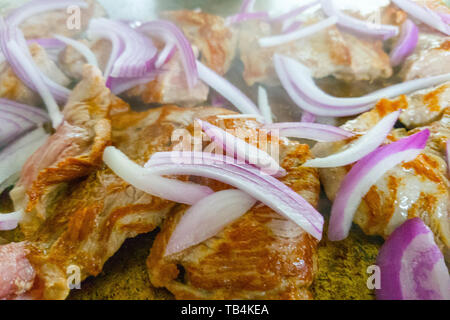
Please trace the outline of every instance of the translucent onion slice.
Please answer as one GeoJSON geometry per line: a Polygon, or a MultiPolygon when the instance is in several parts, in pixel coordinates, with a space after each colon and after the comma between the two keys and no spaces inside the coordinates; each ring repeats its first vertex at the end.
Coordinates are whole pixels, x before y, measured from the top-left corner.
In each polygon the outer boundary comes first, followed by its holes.
{"type": "Polygon", "coordinates": [[[299,15],[308,9],[321,3],[317,0],[312,2],[290,10],[282,14],[275,17],[271,18],[271,22],[284,22],[289,19],[293,18],[299,15]]]}
{"type": "Polygon", "coordinates": [[[358,208],[363,197],[378,180],[389,170],[393,168],[400,163],[414,160],[422,151],[425,147],[430,133],[428,128],[411,136],[407,137],[378,149],[368,155],[356,163],[344,179],[339,189],[332,207],[328,235],[329,239],[333,241],[337,241],[345,239],[348,235],[352,222],[355,213],[358,208]]]}
{"type": "Polygon", "coordinates": [[[50,120],[47,114],[43,111],[35,107],[22,104],[6,99],[0,98],[0,148],[6,146],[9,142],[13,141],[25,133],[50,120]]]}
{"type": "Polygon", "coordinates": [[[436,76],[408,81],[398,84],[376,91],[365,96],[354,98],[341,98],[331,96],[321,90],[315,83],[310,70],[308,68],[297,61],[288,57],[276,54],[274,57],[274,65],[278,76],[284,88],[293,101],[302,109],[318,116],[342,117],[360,114],[373,108],[373,104],[383,98],[392,98],[404,94],[443,83],[450,80],[450,73],[436,76]]]}
{"type": "Polygon", "coordinates": [[[410,54],[414,52],[418,42],[419,30],[417,26],[411,20],[407,19],[401,26],[401,31],[400,36],[397,42],[391,52],[390,57],[391,65],[395,67],[401,64],[410,54]]]}
{"type": "Polygon", "coordinates": [[[395,36],[399,34],[399,28],[395,26],[379,24],[372,23],[352,17],[348,15],[337,9],[333,3],[333,0],[321,0],[322,9],[329,17],[336,16],[337,18],[337,24],[347,30],[362,36],[380,38],[386,40],[395,36]]]}
{"type": "Polygon", "coordinates": [[[167,42],[164,47],[163,50],[161,50],[155,63],[155,68],[159,69],[160,68],[171,59],[171,58],[175,53],[176,52],[176,48],[175,44],[171,42],[167,42]]]}
{"type": "Polygon", "coordinates": [[[6,188],[15,182],[23,166],[28,159],[39,147],[43,145],[49,136],[41,126],[23,136],[7,146],[7,147],[0,151],[0,194],[6,188]]]}
{"type": "Polygon", "coordinates": [[[327,168],[345,166],[355,162],[361,159],[379,147],[385,140],[393,128],[400,114],[400,111],[395,111],[385,117],[381,120],[370,130],[364,135],[357,140],[348,148],[343,151],[324,158],[318,158],[307,161],[304,165],[306,167],[327,168]]]}
{"type": "Polygon", "coordinates": [[[137,30],[152,37],[155,37],[162,40],[167,43],[171,43],[175,44],[182,61],[186,77],[186,80],[189,88],[193,88],[197,84],[199,75],[197,69],[196,58],[191,45],[189,41],[181,30],[172,22],[164,20],[157,20],[143,23],[137,30]]]}
{"type": "Polygon", "coordinates": [[[245,164],[237,164],[235,159],[229,157],[207,153],[184,152],[155,153],[145,166],[154,174],[163,175],[187,175],[200,176],[220,181],[239,189],[268,206],[281,215],[291,220],[312,236],[319,240],[321,239],[324,221],[322,215],[304,199],[290,188],[283,183],[273,177],[262,172],[253,166],[245,164]]]}
{"type": "Polygon", "coordinates": [[[214,236],[220,232],[227,226],[239,218],[251,209],[257,201],[242,191],[232,189],[217,192],[201,200],[188,209],[182,217],[174,230],[166,247],[165,255],[170,255],[185,250],[185,249],[198,244],[214,236]]]}
{"type": "Polygon", "coordinates": [[[301,122],[310,123],[314,123],[316,120],[316,116],[313,114],[306,111],[302,113],[302,114],[301,122]]]}
{"type": "Polygon", "coordinates": [[[252,114],[261,115],[258,109],[254,103],[237,88],[224,78],[220,76],[212,70],[197,60],[197,66],[199,74],[200,79],[216,91],[235,106],[241,113],[248,114],[252,114]]]}
{"type": "Polygon", "coordinates": [[[157,50],[151,39],[132,28],[128,25],[119,21],[102,18],[92,19],[87,32],[88,36],[94,40],[101,39],[108,39],[112,45],[112,51],[106,68],[103,75],[108,79],[106,83],[110,84],[111,78],[131,78],[142,77],[154,69],[154,63],[157,57],[157,50]]]}
{"type": "Polygon", "coordinates": [[[269,14],[266,12],[246,12],[244,13],[239,13],[235,15],[231,16],[226,19],[226,25],[231,25],[251,20],[263,20],[267,21],[269,18],[269,14]]]}
{"type": "Polygon", "coordinates": [[[4,20],[0,17],[0,47],[8,62],[15,73],[30,89],[37,91],[40,95],[46,106],[54,128],[57,128],[62,121],[63,116],[53,95],[58,96],[55,92],[60,92],[60,98],[67,98],[69,90],[55,83],[42,73],[36,65],[28,49],[25,38],[20,30],[14,27],[10,27],[6,25],[4,20]]]}
{"type": "Polygon", "coordinates": [[[34,1],[29,1],[25,4],[11,11],[6,20],[9,26],[14,26],[16,27],[29,18],[36,15],[50,11],[59,10],[65,10],[71,6],[76,6],[82,8],[87,8],[88,4],[84,1],[76,0],[32,0],[34,1]]]}
{"type": "Polygon", "coordinates": [[[405,222],[392,233],[381,248],[377,258],[377,264],[380,268],[381,288],[376,290],[377,299],[382,300],[450,300],[450,279],[449,272],[445,263],[444,256],[435,242],[433,233],[420,218],[413,218],[405,222]]]}
{"type": "Polygon", "coordinates": [[[0,231],[4,231],[13,230],[17,228],[18,224],[22,218],[23,214],[23,211],[19,211],[6,214],[1,214],[0,212],[0,231]]]}
{"type": "Polygon", "coordinates": [[[63,36],[59,35],[54,35],[55,38],[65,44],[71,46],[79,52],[86,59],[87,63],[98,68],[98,63],[96,55],[94,54],[90,48],[83,43],[79,41],[63,36]]]}
{"type": "Polygon", "coordinates": [[[240,160],[245,163],[250,164],[260,169],[267,174],[279,177],[286,175],[286,171],[282,168],[274,158],[264,151],[229,133],[224,130],[205,121],[197,120],[197,121],[204,132],[210,137],[211,141],[223,150],[225,150],[227,155],[240,160]]]}
{"type": "Polygon", "coordinates": [[[128,183],[140,190],[145,192],[151,195],[179,203],[192,205],[214,192],[208,187],[172,179],[165,178],[158,175],[152,174],[149,170],[142,167],[132,161],[123,153],[114,147],[107,147],[104,152],[103,156],[103,160],[108,167],[118,176],[128,183]]]}
{"type": "Polygon", "coordinates": [[[407,13],[411,16],[432,28],[441,32],[447,35],[450,35],[450,28],[442,19],[438,14],[431,10],[418,4],[413,1],[407,0],[392,0],[393,4],[394,4],[407,13]]]}
{"type": "Polygon", "coordinates": [[[280,136],[294,138],[303,139],[307,139],[315,141],[324,142],[330,142],[344,140],[352,137],[355,135],[353,133],[340,128],[328,125],[320,124],[316,123],[296,122],[287,122],[285,123],[277,123],[269,125],[265,125],[264,128],[267,130],[278,130],[280,136]]]}
{"type": "Polygon", "coordinates": [[[306,37],[310,36],[320,31],[330,27],[336,24],[337,20],[336,16],[332,16],[312,25],[305,26],[297,30],[279,35],[266,37],[258,39],[258,42],[261,47],[270,47],[277,46],[297,40],[306,37]]]}
{"type": "Polygon", "coordinates": [[[258,89],[258,104],[260,112],[262,115],[264,119],[265,123],[269,124],[273,123],[272,115],[272,111],[269,103],[267,91],[261,86],[259,86],[258,89]]]}

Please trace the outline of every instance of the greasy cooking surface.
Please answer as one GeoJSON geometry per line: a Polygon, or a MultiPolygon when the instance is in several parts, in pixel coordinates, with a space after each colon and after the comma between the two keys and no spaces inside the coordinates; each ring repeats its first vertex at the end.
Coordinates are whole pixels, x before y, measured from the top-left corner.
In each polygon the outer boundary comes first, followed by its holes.
{"type": "MultiPolygon", "coordinates": [[[[364,236],[358,228],[354,227],[349,238],[339,243],[331,243],[326,240],[326,233],[319,247],[318,257],[320,268],[312,289],[317,299],[326,298],[340,299],[371,298],[371,293],[366,286],[367,275],[366,270],[368,266],[374,264],[378,248],[381,242],[379,237],[364,236]]],[[[165,289],[153,289],[149,284],[145,262],[156,232],[126,242],[120,251],[110,260],[97,278],[89,278],[82,286],[82,291],[74,290],[71,294],[71,298],[110,298],[155,299],[172,297],[165,289]]],[[[235,12],[242,1],[137,1],[133,0],[133,8],[122,10],[126,1],[116,1],[101,1],[114,17],[131,18],[145,18],[142,12],[171,10],[183,8],[192,9],[200,7],[209,12],[226,16],[235,12]],[[139,9],[142,4],[146,10],[139,9]]],[[[358,81],[351,85],[337,84],[330,77],[319,81],[320,85],[328,91],[339,96],[352,96],[359,95],[385,85],[393,79],[374,82],[358,81]]],[[[278,121],[299,121],[301,112],[293,105],[282,88],[274,88],[269,92],[272,105],[278,121]]],[[[235,61],[227,75],[229,79],[244,91],[252,100],[256,101],[256,86],[247,87],[241,76],[244,67],[242,63],[235,61]]],[[[130,144],[127,130],[121,131],[112,138],[128,154],[139,154],[143,148],[140,143],[130,144]]],[[[432,120],[433,114],[442,104],[434,93],[423,98],[428,100],[426,114],[432,120]]],[[[279,1],[258,1],[257,7],[265,8],[278,6],[279,11],[283,11],[285,7],[279,7],[279,1]]],[[[320,203],[320,211],[326,215],[329,210],[329,202],[323,198],[320,203]]],[[[388,101],[380,104],[379,109],[387,112],[393,107],[388,101]]],[[[402,122],[406,125],[416,125],[421,119],[409,118],[402,122]]],[[[129,123],[123,123],[119,117],[115,122],[116,128],[123,126],[126,128],[129,123]]],[[[200,277],[196,286],[209,286],[207,277],[203,283],[200,277]]],[[[100,266],[96,266],[87,274],[98,274],[100,266]]],[[[409,69],[417,73],[421,66],[413,66],[409,69]]],[[[400,108],[403,102],[401,97],[395,108],[400,108]]],[[[286,7],[291,5],[297,1],[286,1],[286,7]]],[[[106,169],[99,174],[109,176],[106,169]]],[[[74,206],[67,204],[68,211],[74,206]]],[[[417,166],[409,170],[420,170],[417,166]]],[[[228,62],[222,62],[228,69],[228,62]]],[[[153,227],[148,227],[145,231],[150,231],[153,227]]],[[[386,76],[391,72],[387,69],[386,76]]],[[[144,158],[148,155],[140,155],[144,158]]],[[[86,214],[80,211],[80,215],[86,214]]],[[[92,182],[93,177],[87,184],[92,182]]]]}

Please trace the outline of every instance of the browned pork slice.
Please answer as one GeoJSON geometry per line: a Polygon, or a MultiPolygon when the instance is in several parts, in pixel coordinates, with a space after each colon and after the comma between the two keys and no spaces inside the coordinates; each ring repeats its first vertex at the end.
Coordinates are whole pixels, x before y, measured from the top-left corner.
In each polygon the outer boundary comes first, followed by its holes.
{"type": "Polygon", "coordinates": [[[111,141],[111,126],[109,118],[109,113],[111,108],[121,103],[118,99],[110,94],[109,90],[104,87],[101,73],[93,67],[85,66],[84,79],[73,91],[64,110],[64,120],[47,142],[34,153],[23,167],[20,180],[11,192],[16,210],[25,210],[27,213],[21,225],[22,229],[26,236],[31,236],[45,219],[50,215],[49,208],[58,194],[68,187],[68,183],[74,180],[87,175],[100,166],[103,150],[111,141]]]}
{"type": "MultiPolygon", "coordinates": [[[[275,53],[282,54],[295,59],[309,67],[315,78],[324,78],[328,76],[333,76],[344,81],[363,80],[374,80],[380,78],[388,78],[393,74],[388,55],[383,50],[383,45],[381,41],[376,41],[359,37],[343,32],[334,26],[314,34],[315,35],[273,47],[259,47],[258,38],[274,35],[280,32],[264,21],[250,21],[241,25],[239,39],[240,57],[244,65],[243,77],[248,85],[252,85],[257,82],[269,85],[278,85],[279,81],[274,68],[272,58],[275,53]]],[[[308,20],[305,25],[314,23],[324,18],[320,15],[317,15],[308,20]]]]}
{"type": "MultiPolygon", "coordinates": [[[[5,61],[0,64],[0,97],[5,98],[29,105],[38,105],[41,100],[39,95],[35,92],[31,90],[18,78],[9,64],[5,61]]],[[[50,58],[44,49],[36,43],[29,45],[29,49],[34,61],[40,70],[47,76],[55,82],[63,86],[66,86],[70,84],[70,80],[50,58]]]]}
{"type": "Polygon", "coordinates": [[[450,37],[438,33],[431,30],[421,31],[419,38],[419,42],[414,52],[406,59],[400,72],[402,79],[406,80],[410,80],[449,73],[450,73],[450,37]]]}
{"type": "MultiPolygon", "coordinates": [[[[358,224],[366,234],[387,237],[392,231],[406,220],[415,217],[420,217],[433,231],[437,242],[447,256],[450,245],[450,198],[448,168],[446,163],[445,150],[446,141],[450,138],[450,108],[447,107],[443,112],[441,117],[427,127],[432,131],[426,148],[415,160],[398,165],[383,175],[371,188],[363,198],[353,221],[358,224]]],[[[358,134],[363,134],[373,127],[377,122],[389,112],[402,108],[407,108],[404,97],[394,101],[383,100],[372,110],[341,126],[358,134]]],[[[333,168],[319,169],[321,182],[329,199],[333,201],[346,174],[350,171],[351,166],[333,168]]],[[[351,145],[352,140],[333,143],[319,143],[313,149],[314,156],[323,157],[343,150],[351,145]]],[[[408,135],[412,134],[425,127],[407,131],[403,129],[394,129],[388,137],[388,141],[395,141],[408,135]]]]}
{"type": "Polygon", "coordinates": [[[106,15],[104,8],[95,0],[84,0],[88,4],[88,8],[82,8],[79,12],[76,10],[68,10],[71,8],[46,12],[30,17],[19,26],[27,39],[44,38],[52,38],[54,34],[65,35],[63,36],[72,37],[81,34],[88,26],[91,19],[97,17],[101,17],[106,15]],[[81,22],[79,26],[75,25],[78,21],[81,22]]]}
{"type": "MultiPolygon", "coordinates": [[[[151,282],[154,286],[165,287],[174,294],[177,299],[312,299],[309,289],[317,269],[316,253],[317,241],[292,222],[285,219],[266,206],[261,204],[255,206],[243,216],[212,238],[176,254],[165,256],[165,250],[172,233],[188,207],[181,204],[169,215],[155,241],[147,262],[151,282]]],[[[288,174],[281,180],[313,205],[317,205],[320,188],[316,169],[300,167],[311,156],[308,146],[286,140],[280,141],[280,163],[288,174]]],[[[259,141],[251,136],[257,135],[260,125],[253,121],[227,120],[210,117],[207,121],[225,129],[232,129],[236,127],[244,129],[250,141],[259,141]]],[[[198,178],[194,181],[208,185],[216,191],[227,189],[231,187],[208,179],[198,178]]]]}
{"type": "MultiPolygon", "coordinates": [[[[409,129],[430,124],[430,123],[439,119],[447,108],[450,107],[450,81],[429,89],[421,90],[400,99],[398,103],[403,104],[402,109],[404,109],[400,117],[400,121],[409,129]]],[[[387,101],[381,101],[378,107],[385,107],[389,108],[390,103],[387,101]]]]}

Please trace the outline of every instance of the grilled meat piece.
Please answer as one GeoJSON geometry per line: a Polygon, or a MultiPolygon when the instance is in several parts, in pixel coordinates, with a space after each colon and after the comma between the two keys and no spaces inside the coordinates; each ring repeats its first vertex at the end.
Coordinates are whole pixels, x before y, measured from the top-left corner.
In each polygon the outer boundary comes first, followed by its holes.
{"type": "MultiPolygon", "coordinates": [[[[338,79],[347,81],[362,80],[374,80],[380,78],[387,78],[393,75],[388,55],[383,50],[383,42],[365,39],[343,32],[334,26],[308,37],[277,46],[264,48],[259,46],[258,39],[279,33],[274,27],[264,21],[250,21],[241,24],[239,38],[240,57],[244,65],[243,77],[249,86],[257,82],[273,86],[279,85],[279,81],[273,66],[272,58],[275,53],[286,55],[308,66],[315,78],[324,78],[332,75],[338,79]]],[[[316,15],[306,23],[315,23],[322,19],[321,15],[316,15]]]]}
{"type": "MultiPolygon", "coordinates": [[[[400,121],[408,128],[413,128],[427,125],[434,121],[437,121],[450,106],[450,81],[441,85],[428,89],[418,91],[406,97],[401,97],[396,104],[403,104],[402,109],[404,110],[400,117],[400,121]]],[[[378,108],[385,108],[388,110],[392,107],[392,103],[386,100],[381,100],[378,105],[378,108]]]]}
{"type": "MultiPolygon", "coordinates": [[[[0,97],[5,98],[29,105],[38,105],[41,101],[40,96],[35,92],[29,89],[16,75],[8,63],[5,60],[0,66],[0,97]]],[[[36,43],[32,43],[29,47],[29,49],[34,61],[40,70],[51,79],[62,86],[66,86],[70,84],[70,81],[58,67],[50,58],[44,49],[36,43]]]]}
{"type": "MultiPolygon", "coordinates": [[[[316,253],[317,241],[292,222],[285,219],[264,205],[260,204],[254,207],[242,217],[227,227],[214,237],[200,244],[170,256],[164,256],[165,249],[170,237],[178,222],[187,209],[186,205],[179,205],[169,216],[156,239],[147,262],[151,283],[157,287],[165,287],[174,294],[177,299],[312,299],[309,289],[317,270],[316,253]]],[[[288,171],[282,181],[300,194],[312,204],[317,206],[320,188],[316,169],[300,167],[311,156],[308,146],[282,139],[280,143],[280,153],[281,165],[288,171]]],[[[242,128],[251,132],[250,136],[257,134],[259,125],[251,122],[222,120],[212,117],[208,121],[225,129],[242,128]]],[[[216,191],[230,188],[229,186],[207,179],[199,178],[195,181],[209,186],[216,191]]]]}
{"type": "Polygon", "coordinates": [[[16,210],[25,209],[27,213],[21,225],[22,230],[26,236],[32,236],[39,227],[41,222],[45,220],[50,214],[49,209],[55,198],[62,190],[68,187],[68,183],[78,178],[86,176],[100,166],[103,150],[110,143],[111,128],[109,113],[112,106],[122,104],[117,98],[111,95],[108,89],[104,87],[101,73],[93,67],[85,66],[85,78],[73,91],[64,110],[64,121],[46,143],[32,155],[22,169],[21,177],[11,194],[16,210]]]}
{"type": "Polygon", "coordinates": [[[406,59],[400,72],[400,76],[404,81],[450,73],[450,37],[446,37],[446,36],[431,30],[421,30],[418,44],[414,52],[406,59]]]}
{"type": "MultiPolygon", "coordinates": [[[[450,136],[450,108],[446,108],[442,114],[441,118],[427,127],[432,131],[426,148],[415,160],[398,165],[383,175],[363,198],[354,218],[354,222],[359,225],[366,234],[387,237],[392,231],[406,220],[415,217],[420,217],[434,232],[436,241],[447,256],[450,245],[450,226],[449,222],[450,206],[450,188],[448,170],[445,158],[445,145],[450,136]]],[[[383,117],[389,112],[405,107],[404,97],[391,102],[387,100],[382,101],[372,110],[347,123],[341,127],[361,135],[369,130],[383,117]],[[388,104],[390,109],[385,109],[388,104]]],[[[346,174],[352,166],[319,169],[320,178],[328,198],[333,201],[346,174]]],[[[339,152],[348,147],[353,139],[345,141],[332,143],[318,143],[313,149],[314,156],[323,157],[339,152]]],[[[418,128],[408,132],[404,129],[394,129],[388,137],[388,142],[393,141],[414,133],[423,128],[418,128]]]]}

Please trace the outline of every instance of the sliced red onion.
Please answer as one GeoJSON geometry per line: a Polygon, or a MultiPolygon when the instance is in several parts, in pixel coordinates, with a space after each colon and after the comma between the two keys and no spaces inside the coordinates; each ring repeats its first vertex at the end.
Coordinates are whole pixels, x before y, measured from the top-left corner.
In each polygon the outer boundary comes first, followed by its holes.
{"type": "Polygon", "coordinates": [[[176,50],[176,47],[174,43],[168,42],[167,42],[163,49],[164,50],[161,50],[155,63],[155,68],[159,69],[160,68],[171,59],[171,57],[175,54],[176,50]]]}
{"type": "Polygon", "coordinates": [[[23,136],[7,146],[7,147],[0,151],[0,193],[17,179],[20,172],[23,166],[28,159],[39,147],[43,145],[49,136],[41,126],[23,136]]]}
{"type": "Polygon", "coordinates": [[[26,44],[25,38],[20,30],[14,27],[8,27],[3,19],[0,18],[0,47],[9,63],[17,76],[31,89],[37,91],[40,95],[46,106],[54,128],[57,128],[63,119],[62,113],[60,112],[59,107],[52,94],[56,92],[51,90],[53,89],[59,91],[59,88],[64,88],[61,93],[67,98],[69,90],[55,83],[43,74],[35,64],[26,44]]]}
{"type": "Polygon", "coordinates": [[[103,160],[108,167],[118,176],[128,183],[140,190],[145,192],[151,195],[179,203],[192,205],[214,192],[208,187],[172,179],[165,178],[151,173],[149,170],[142,167],[132,161],[123,153],[114,147],[107,147],[104,152],[103,156],[103,160]]]}
{"type": "Polygon", "coordinates": [[[16,139],[20,136],[41,124],[50,121],[46,113],[35,107],[22,104],[6,99],[0,98],[0,149],[16,139]]]}
{"type": "Polygon", "coordinates": [[[268,100],[268,96],[267,92],[263,87],[259,86],[258,89],[258,104],[260,112],[262,115],[265,121],[265,123],[269,124],[273,123],[272,115],[272,111],[268,100]]]}
{"type": "Polygon", "coordinates": [[[398,84],[376,91],[365,96],[354,98],[340,98],[331,96],[321,90],[315,83],[310,70],[299,62],[288,57],[274,54],[274,65],[279,78],[284,88],[293,101],[302,109],[313,114],[320,116],[342,117],[360,114],[373,108],[373,104],[383,98],[391,98],[417,90],[437,85],[450,80],[450,73],[436,76],[408,81],[398,84]]]}
{"type": "Polygon", "coordinates": [[[54,35],[55,38],[61,42],[67,45],[71,46],[80,53],[86,59],[87,63],[98,68],[98,63],[96,55],[94,54],[90,48],[83,43],[79,41],[63,36],[59,35],[58,35],[54,35]]]}
{"type": "Polygon", "coordinates": [[[208,153],[184,152],[169,152],[165,153],[156,153],[145,166],[151,173],[161,175],[189,175],[200,176],[220,181],[239,189],[268,206],[283,216],[291,220],[317,239],[321,240],[324,220],[321,214],[304,199],[290,188],[283,183],[271,176],[263,173],[259,169],[247,164],[237,164],[235,159],[225,156],[208,153]]]}
{"type": "Polygon", "coordinates": [[[298,30],[303,24],[303,22],[299,21],[294,21],[291,23],[283,24],[282,28],[282,32],[286,34],[298,30]]]}
{"type": "Polygon", "coordinates": [[[197,60],[197,66],[199,74],[200,79],[220,94],[226,99],[230,102],[242,113],[248,114],[252,114],[261,115],[258,109],[254,103],[237,88],[224,78],[220,76],[212,70],[197,60]]]}
{"type": "Polygon", "coordinates": [[[330,142],[343,140],[354,136],[354,134],[350,132],[340,128],[328,125],[315,123],[298,122],[294,122],[290,123],[277,123],[263,126],[267,130],[278,130],[280,136],[293,138],[306,139],[322,142],[330,142]]]}
{"type": "Polygon", "coordinates": [[[279,177],[286,175],[286,171],[279,165],[277,161],[264,151],[250,144],[243,140],[238,138],[222,129],[202,120],[197,120],[197,121],[204,132],[210,137],[211,141],[223,150],[225,150],[227,155],[240,160],[244,163],[250,164],[260,169],[267,174],[279,177]]]}
{"type": "Polygon", "coordinates": [[[195,54],[190,43],[181,30],[176,25],[169,21],[161,20],[157,20],[143,23],[138,29],[139,31],[151,36],[161,39],[167,43],[174,43],[178,49],[184,69],[188,86],[190,88],[194,88],[198,81],[198,73],[195,54]]]}
{"type": "Polygon", "coordinates": [[[450,300],[450,279],[449,272],[445,263],[444,256],[435,242],[433,233],[420,218],[413,218],[405,222],[392,233],[380,249],[377,259],[377,264],[380,269],[381,288],[376,290],[377,299],[382,300],[450,300]]]}
{"type": "Polygon", "coordinates": [[[29,1],[25,4],[17,8],[10,12],[6,19],[7,24],[10,26],[16,27],[29,18],[38,14],[50,11],[59,10],[65,10],[71,6],[77,6],[81,8],[87,8],[88,4],[84,1],[74,0],[32,0],[34,1],[29,1]]]}
{"type": "Polygon", "coordinates": [[[287,12],[280,15],[272,18],[270,22],[283,22],[287,20],[295,17],[299,15],[308,9],[321,3],[317,0],[312,2],[293,9],[288,11],[287,12]]]}
{"type": "Polygon", "coordinates": [[[24,212],[20,210],[20,211],[4,214],[0,213],[0,231],[6,231],[13,230],[17,228],[18,224],[22,218],[24,212]]]}
{"type": "Polygon", "coordinates": [[[310,36],[318,32],[336,24],[337,20],[336,16],[332,16],[312,25],[309,25],[299,29],[300,30],[293,31],[288,33],[284,33],[280,35],[271,36],[258,39],[258,42],[261,47],[268,47],[277,46],[300,39],[301,38],[310,36]]]}
{"type": "Polygon", "coordinates": [[[159,73],[158,71],[153,71],[141,77],[133,78],[110,78],[109,86],[111,90],[115,95],[119,95],[130,89],[143,84],[146,84],[156,79],[159,73]]]}
{"type": "Polygon", "coordinates": [[[145,76],[149,72],[153,70],[155,61],[157,57],[157,50],[151,39],[140,33],[126,24],[119,21],[103,18],[92,19],[88,31],[89,37],[95,40],[100,39],[107,39],[111,41],[112,47],[111,55],[104,73],[109,85],[111,78],[133,78],[145,76]]]}
{"type": "Polygon", "coordinates": [[[418,20],[432,28],[441,32],[447,35],[450,35],[450,28],[442,19],[438,14],[431,10],[418,4],[413,1],[407,0],[392,0],[393,3],[412,17],[418,20]]]}
{"type": "Polygon", "coordinates": [[[354,215],[359,206],[361,201],[364,196],[370,189],[386,172],[402,162],[406,162],[414,160],[422,151],[425,148],[430,132],[427,128],[425,130],[380,148],[371,153],[356,163],[344,179],[339,189],[332,207],[328,235],[329,239],[333,241],[337,241],[345,239],[348,235],[354,215]]]}
{"type": "Polygon", "coordinates": [[[438,15],[439,15],[443,22],[447,24],[450,24],[450,14],[446,13],[438,12],[435,13],[438,15]]]}
{"type": "Polygon", "coordinates": [[[341,27],[347,30],[362,36],[381,38],[381,39],[386,40],[395,36],[399,34],[399,29],[397,26],[378,24],[371,23],[363,20],[352,17],[342,12],[341,10],[337,9],[333,3],[333,0],[321,0],[322,9],[326,15],[331,17],[333,16],[337,17],[337,24],[341,27]]]}
{"type": "Polygon", "coordinates": [[[184,250],[190,247],[198,244],[214,236],[224,229],[225,227],[238,219],[252,208],[257,201],[242,191],[231,189],[217,192],[201,200],[188,209],[182,217],[174,230],[166,247],[165,255],[170,255],[184,250]]]}
{"type": "Polygon", "coordinates": [[[318,158],[307,161],[304,165],[306,167],[327,168],[345,166],[353,163],[361,159],[379,147],[385,140],[393,128],[400,114],[400,111],[395,111],[386,116],[382,119],[370,130],[364,135],[357,140],[348,148],[343,151],[324,158],[318,158]]]}
{"type": "Polygon", "coordinates": [[[226,18],[226,25],[231,25],[251,20],[263,20],[267,21],[269,19],[269,15],[268,13],[263,11],[264,12],[251,12],[239,13],[235,15],[226,18]]]}
{"type": "Polygon", "coordinates": [[[390,57],[391,65],[395,67],[401,64],[407,56],[408,57],[411,53],[413,53],[417,45],[418,41],[419,30],[415,24],[411,20],[407,19],[401,26],[401,31],[400,36],[397,42],[391,52],[390,57]]]}
{"type": "Polygon", "coordinates": [[[305,111],[305,112],[302,113],[302,115],[301,122],[312,123],[314,123],[316,120],[316,116],[313,114],[305,111]]]}
{"type": "Polygon", "coordinates": [[[35,43],[39,45],[45,49],[61,49],[65,47],[66,45],[65,43],[57,39],[53,38],[34,38],[36,39],[31,39],[27,40],[27,44],[30,44],[35,43]]]}
{"type": "Polygon", "coordinates": [[[243,1],[240,8],[239,13],[241,13],[252,12],[254,8],[255,0],[243,0],[243,1]]]}

